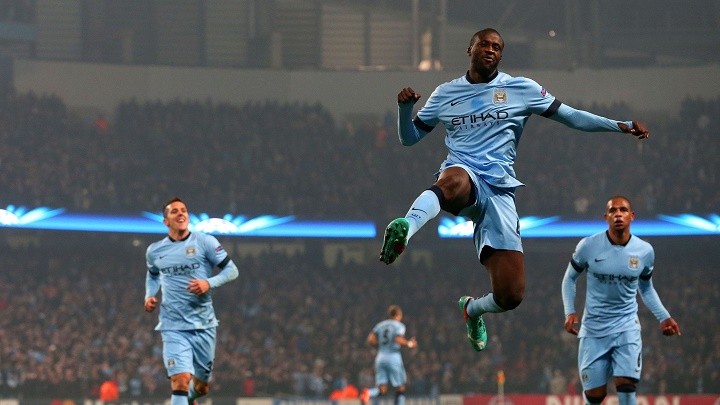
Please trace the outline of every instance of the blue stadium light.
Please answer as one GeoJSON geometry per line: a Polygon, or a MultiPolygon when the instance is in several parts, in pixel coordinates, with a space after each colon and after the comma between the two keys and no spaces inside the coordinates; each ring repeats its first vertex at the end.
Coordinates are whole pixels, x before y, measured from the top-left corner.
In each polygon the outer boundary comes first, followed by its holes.
{"type": "Polygon", "coordinates": [[[698,229],[707,231],[710,233],[720,233],[720,216],[715,214],[709,216],[709,220],[692,214],[682,214],[684,215],[674,216],[660,215],[659,218],[665,221],[698,229]]]}
{"type": "Polygon", "coordinates": [[[44,207],[35,208],[29,211],[23,206],[16,207],[13,205],[9,205],[4,209],[0,209],[0,226],[20,226],[43,220],[49,218],[62,214],[65,209],[54,209],[54,210],[44,207]]]}
{"type": "MultiPolygon", "coordinates": [[[[691,214],[684,214],[675,216],[659,215],[657,220],[635,220],[632,225],[632,233],[640,236],[680,236],[703,235],[720,235],[720,215],[713,214],[707,219],[691,214]]],[[[601,220],[591,221],[562,221],[558,215],[553,217],[524,217],[520,219],[520,229],[523,237],[532,238],[573,237],[583,237],[607,229],[607,223],[601,220]]],[[[454,218],[442,217],[438,229],[438,235],[442,238],[468,238],[473,236],[473,223],[463,218],[454,218]]]]}
{"type": "MultiPolygon", "coordinates": [[[[294,216],[282,216],[264,215],[255,217],[237,216],[228,213],[221,217],[215,217],[203,213],[189,215],[191,230],[225,236],[266,237],[349,238],[374,238],[377,234],[374,221],[315,221],[301,220],[294,216]]],[[[168,232],[161,213],[143,212],[139,215],[128,216],[76,213],[69,213],[63,208],[40,207],[29,209],[23,206],[8,205],[5,209],[0,209],[0,227],[13,228],[76,231],[164,234],[168,232]]],[[[656,219],[634,221],[632,226],[633,234],[644,236],[720,235],[720,215],[712,214],[706,217],[690,214],[675,215],[658,215],[656,219]]],[[[601,220],[586,221],[564,220],[559,216],[540,217],[530,216],[519,219],[522,236],[527,238],[582,237],[607,229],[607,224],[601,220]]],[[[439,217],[438,235],[442,238],[468,238],[473,236],[473,224],[464,218],[439,217]]]]}
{"type": "MultiPolygon", "coordinates": [[[[227,214],[222,217],[212,217],[205,213],[197,215],[189,214],[190,229],[217,235],[257,237],[297,237],[340,238],[374,238],[377,234],[374,222],[364,221],[302,221],[293,216],[279,216],[265,215],[252,218],[227,214]]],[[[63,209],[53,209],[41,207],[29,211],[24,207],[10,206],[0,210],[0,227],[15,228],[75,231],[167,234],[167,228],[163,223],[163,214],[144,212],[137,216],[102,215],[79,213],[68,213],[63,209]]]]}

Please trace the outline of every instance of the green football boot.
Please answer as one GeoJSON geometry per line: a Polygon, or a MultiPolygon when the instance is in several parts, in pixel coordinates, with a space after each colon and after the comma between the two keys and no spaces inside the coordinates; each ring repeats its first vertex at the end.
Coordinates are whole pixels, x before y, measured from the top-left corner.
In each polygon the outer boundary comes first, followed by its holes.
{"type": "Polygon", "coordinates": [[[462,296],[458,302],[459,307],[465,319],[467,330],[467,336],[473,348],[477,351],[481,351],[486,348],[487,340],[487,333],[482,316],[475,318],[470,317],[467,312],[467,304],[474,298],[469,296],[462,296]]]}
{"type": "Polygon", "coordinates": [[[409,222],[404,218],[399,218],[392,221],[386,228],[382,248],[380,255],[380,260],[386,264],[392,264],[397,258],[405,249],[407,245],[407,236],[409,229],[409,222]]]}

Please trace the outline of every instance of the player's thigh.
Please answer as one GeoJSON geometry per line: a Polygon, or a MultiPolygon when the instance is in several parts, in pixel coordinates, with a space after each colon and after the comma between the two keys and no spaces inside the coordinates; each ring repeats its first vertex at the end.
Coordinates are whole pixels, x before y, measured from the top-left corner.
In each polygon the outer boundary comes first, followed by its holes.
{"type": "Polygon", "coordinates": [[[612,337],[602,337],[600,338],[588,337],[579,338],[578,357],[578,367],[582,386],[584,391],[600,387],[606,386],[608,380],[612,374],[612,361],[611,356],[613,340],[612,337]]]}
{"type": "Polygon", "coordinates": [[[435,185],[441,189],[445,200],[441,202],[441,208],[446,211],[451,213],[456,216],[465,208],[472,205],[472,202],[476,200],[476,189],[472,182],[469,168],[462,166],[457,165],[448,167],[440,172],[435,185]]]}
{"type": "Polygon", "coordinates": [[[616,341],[615,348],[612,354],[613,377],[627,377],[639,381],[642,369],[642,343],[640,330],[633,330],[620,333],[616,341]]]}
{"type": "Polygon", "coordinates": [[[175,375],[182,373],[194,374],[193,359],[193,352],[192,343],[190,337],[186,331],[175,331],[167,330],[161,332],[163,344],[163,360],[169,377],[175,375]]]}
{"type": "Polygon", "coordinates": [[[391,371],[387,364],[382,362],[376,362],[375,367],[375,381],[376,385],[388,385],[390,381],[390,373],[391,371]]]}
{"type": "Polygon", "coordinates": [[[389,379],[391,387],[397,387],[404,386],[407,380],[406,373],[403,363],[402,362],[396,363],[389,365],[389,379]]]}
{"type": "Polygon", "coordinates": [[[479,260],[484,261],[482,253],[485,247],[490,247],[497,250],[506,250],[523,252],[520,234],[520,224],[515,202],[514,188],[500,188],[492,186],[480,178],[470,176],[478,190],[478,197],[475,204],[466,210],[461,211],[461,215],[469,217],[474,222],[474,240],[479,260]]]}
{"type": "Polygon", "coordinates": [[[194,375],[199,381],[208,382],[212,379],[212,372],[214,365],[214,361],[216,346],[216,328],[212,328],[208,329],[194,331],[193,342],[193,355],[194,375]]]}

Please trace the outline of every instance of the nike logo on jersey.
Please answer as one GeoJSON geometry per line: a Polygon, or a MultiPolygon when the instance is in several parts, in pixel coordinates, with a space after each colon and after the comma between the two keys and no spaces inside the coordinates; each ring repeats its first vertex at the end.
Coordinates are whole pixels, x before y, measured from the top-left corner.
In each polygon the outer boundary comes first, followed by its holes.
{"type": "Polygon", "coordinates": [[[163,256],[158,256],[158,259],[162,259],[167,256],[165,255],[161,255],[163,256]]]}
{"type": "Polygon", "coordinates": [[[452,106],[456,106],[455,105],[463,102],[465,100],[455,100],[457,101],[453,101],[449,104],[452,106]]]}
{"type": "Polygon", "coordinates": [[[605,258],[597,258],[596,257],[595,262],[600,262],[606,260],[605,258]]]}

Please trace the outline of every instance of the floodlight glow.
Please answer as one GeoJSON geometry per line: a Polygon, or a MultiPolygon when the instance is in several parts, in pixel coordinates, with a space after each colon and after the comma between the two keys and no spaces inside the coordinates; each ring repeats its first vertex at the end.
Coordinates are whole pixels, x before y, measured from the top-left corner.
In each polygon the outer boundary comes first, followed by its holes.
{"type": "MultiPolygon", "coordinates": [[[[372,221],[300,221],[294,216],[279,216],[265,215],[252,218],[227,214],[219,218],[204,213],[197,215],[189,214],[189,229],[217,235],[259,237],[375,238],[377,229],[372,221]]],[[[167,230],[161,214],[144,212],[137,216],[99,215],[94,214],[66,213],[64,209],[52,209],[41,207],[28,211],[23,207],[8,206],[6,210],[0,209],[0,227],[34,229],[74,231],[165,234],[167,230]]]]}
{"type": "Polygon", "coordinates": [[[33,209],[27,212],[26,208],[22,206],[16,207],[13,205],[9,205],[4,209],[0,209],[0,226],[19,226],[28,224],[56,216],[61,214],[66,210],[62,209],[58,209],[52,210],[45,207],[41,207],[33,209]]]}
{"type": "MultiPolygon", "coordinates": [[[[457,238],[472,237],[474,232],[474,226],[472,222],[462,217],[457,217],[453,219],[445,217],[440,219],[440,224],[438,228],[438,233],[441,238],[457,238]]],[[[526,231],[559,221],[560,217],[559,216],[547,217],[544,218],[532,216],[520,218],[520,229],[524,236],[526,231]]]]}
{"type": "MultiPolygon", "coordinates": [[[[263,215],[251,218],[229,214],[217,217],[202,213],[197,215],[189,214],[189,228],[194,231],[226,236],[267,237],[352,238],[375,238],[377,225],[371,221],[302,221],[293,216],[283,216],[263,215]]],[[[143,212],[139,215],[129,216],[69,213],[63,208],[40,207],[29,209],[23,206],[8,205],[5,209],[0,209],[0,227],[73,231],[167,234],[161,213],[143,212]]],[[[720,215],[712,214],[706,217],[690,214],[675,215],[660,215],[655,219],[633,221],[632,233],[642,236],[720,235],[720,215]]],[[[530,216],[521,218],[519,223],[522,236],[526,238],[583,237],[607,229],[607,223],[601,220],[589,221],[567,221],[558,216],[543,217],[530,216]]],[[[441,238],[471,238],[474,231],[472,222],[460,217],[439,217],[438,233],[441,238]]]]}
{"type": "Polygon", "coordinates": [[[716,215],[711,215],[709,220],[703,218],[695,215],[687,214],[682,214],[684,215],[672,216],[660,215],[659,218],[672,223],[683,225],[693,228],[704,230],[710,232],[720,233],[720,216],[716,215]]]}
{"type": "MultiPolygon", "coordinates": [[[[665,236],[720,235],[720,215],[713,214],[707,219],[691,214],[684,214],[675,216],[659,215],[657,220],[635,220],[632,224],[632,233],[640,236],[665,236]]],[[[607,229],[607,223],[601,220],[593,221],[561,221],[559,216],[542,218],[538,217],[525,217],[520,219],[521,236],[528,238],[576,237],[584,237],[607,229]]],[[[440,218],[440,224],[438,228],[438,235],[442,238],[467,238],[472,237],[474,231],[472,222],[464,218],[452,218],[440,218]]]]}
{"type": "MultiPolygon", "coordinates": [[[[239,235],[252,233],[263,229],[275,227],[292,221],[296,218],[293,216],[277,217],[269,215],[261,216],[247,220],[245,216],[240,216],[234,217],[230,214],[226,214],[222,218],[212,217],[205,213],[198,214],[200,215],[189,214],[189,224],[188,228],[192,231],[197,231],[207,233],[216,234],[239,235]]],[[[143,212],[142,215],[156,222],[163,223],[163,216],[159,214],[147,212],[143,212]]]]}

